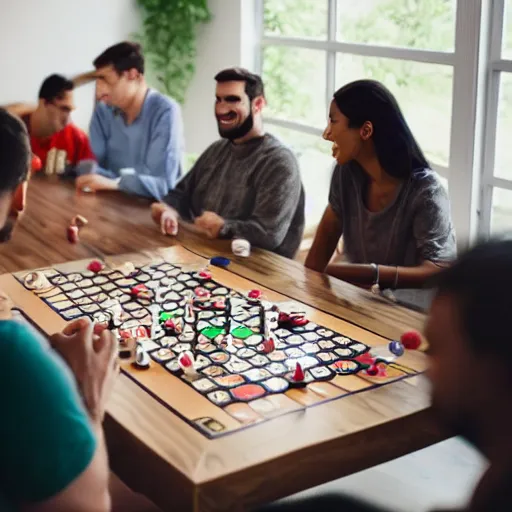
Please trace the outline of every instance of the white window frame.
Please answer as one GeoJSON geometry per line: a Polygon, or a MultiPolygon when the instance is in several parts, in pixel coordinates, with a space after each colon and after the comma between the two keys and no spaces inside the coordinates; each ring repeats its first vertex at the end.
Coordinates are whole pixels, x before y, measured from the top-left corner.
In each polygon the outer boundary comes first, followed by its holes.
{"type": "Polygon", "coordinates": [[[489,41],[488,56],[487,87],[487,95],[485,125],[483,137],[483,152],[481,194],[481,215],[478,235],[482,238],[487,238],[491,233],[492,200],[494,188],[512,190],[512,180],[494,177],[495,165],[495,153],[501,74],[506,73],[512,73],[512,60],[502,59],[503,29],[505,14],[505,0],[491,0],[490,25],[492,36],[489,41]]]}
{"type": "MultiPolygon", "coordinates": [[[[263,31],[263,0],[256,0],[256,21],[260,38],[258,64],[257,70],[262,73],[262,49],[267,46],[284,46],[326,51],[326,110],[336,88],[336,57],[337,53],[386,58],[452,66],[453,70],[452,111],[449,161],[448,166],[433,165],[434,169],[448,181],[453,221],[458,237],[459,249],[465,248],[477,237],[480,196],[479,191],[482,139],[478,126],[483,126],[485,91],[485,55],[480,45],[486,38],[487,23],[484,18],[489,9],[487,5],[488,0],[457,0],[454,52],[446,52],[342,42],[336,40],[337,30],[337,0],[328,0],[327,40],[265,35],[263,31]]],[[[305,124],[272,117],[265,117],[266,123],[321,137],[322,130],[305,124]]],[[[507,61],[506,66],[512,70],[512,62],[507,61]]]]}

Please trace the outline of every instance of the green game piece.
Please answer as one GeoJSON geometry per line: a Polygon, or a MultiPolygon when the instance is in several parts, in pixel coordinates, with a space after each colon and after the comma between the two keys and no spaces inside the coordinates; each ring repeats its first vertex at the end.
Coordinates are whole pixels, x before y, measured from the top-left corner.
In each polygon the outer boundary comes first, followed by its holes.
{"type": "Polygon", "coordinates": [[[201,334],[211,340],[215,339],[218,335],[222,334],[225,332],[223,328],[210,326],[201,331],[201,334]]]}
{"type": "Polygon", "coordinates": [[[164,322],[175,317],[175,314],[171,312],[161,312],[160,315],[160,322],[164,322]]]}
{"type": "Polygon", "coordinates": [[[231,331],[232,336],[239,339],[243,340],[253,335],[254,334],[253,330],[249,329],[248,327],[242,326],[238,326],[238,327],[231,331]]]}

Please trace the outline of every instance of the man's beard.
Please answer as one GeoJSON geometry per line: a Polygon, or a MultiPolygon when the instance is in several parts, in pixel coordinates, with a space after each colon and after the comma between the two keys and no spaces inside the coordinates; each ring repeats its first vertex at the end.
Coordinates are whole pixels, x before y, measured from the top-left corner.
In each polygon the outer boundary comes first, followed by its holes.
{"type": "Polygon", "coordinates": [[[4,243],[10,240],[15,225],[15,221],[12,219],[8,219],[5,224],[0,230],[0,243],[4,243]]]}
{"type": "Polygon", "coordinates": [[[232,141],[238,139],[242,138],[248,134],[252,130],[254,123],[252,112],[250,112],[246,119],[238,126],[233,128],[229,128],[223,129],[221,124],[218,120],[218,129],[220,136],[227,139],[232,141]]]}

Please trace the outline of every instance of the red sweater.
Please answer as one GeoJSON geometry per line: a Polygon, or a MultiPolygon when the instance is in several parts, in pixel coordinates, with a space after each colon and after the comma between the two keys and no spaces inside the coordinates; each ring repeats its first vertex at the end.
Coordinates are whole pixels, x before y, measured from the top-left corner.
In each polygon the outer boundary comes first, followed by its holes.
{"type": "MultiPolygon", "coordinates": [[[[62,130],[49,137],[36,137],[30,134],[30,141],[33,154],[37,155],[41,160],[43,168],[47,174],[62,173],[65,166],[76,166],[81,160],[95,159],[87,135],[79,128],[75,124],[70,123],[62,130]],[[55,147],[55,151],[50,151],[55,147]]],[[[24,116],[23,119],[30,133],[30,116],[24,116]]]]}

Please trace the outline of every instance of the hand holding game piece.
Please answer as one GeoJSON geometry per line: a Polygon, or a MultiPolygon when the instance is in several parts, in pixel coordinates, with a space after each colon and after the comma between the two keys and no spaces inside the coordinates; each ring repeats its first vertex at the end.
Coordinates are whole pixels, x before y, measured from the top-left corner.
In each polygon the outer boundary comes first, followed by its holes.
{"type": "Polygon", "coordinates": [[[153,203],[151,206],[151,214],[152,218],[156,224],[160,226],[162,234],[166,235],[175,236],[178,234],[178,226],[179,216],[177,212],[172,208],[163,203],[153,203]]]}
{"type": "Polygon", "coordinates": [[[409,350],[417,350],[421,345],[422,340],[421,339],[421,335],[416,331],[412,330],[406,332],[402,335],[400,340],[405,348],[409,350]]]}
{"type": "Polygon", "coordinates": [[[88,220],[84,217],[80,215],[75,215],[72,220],[71,222],[71,226],[76,226],[79,228],[81,228],[87,225],[88,224],[88,220]]]}
{"type": "Polygon", "coordinates": [[[238,238],[234,238],[232,242],[231,246],[233,254],[240,257],[249,257],[251,250],[251,245],[249,241],[244,239],[238,238]]]}
{"type": "Polygon", "coordinates": [[[117,357],[118,344],[114,335],[102,325],[94,324],[88,319],[82,318],[67,325],[63,332],[55,334],[49,338],[53,347],[64,359],[74,374],[85,404],[94,423],[101,423],[104,416],[106,404],[116,376],[119,369],[117,357]]]}
{"type": "Polygon", "coordinates": [[[197,373],[195,369],[195,360],[193,354],[189,351],[183,351],[178,357],[178,363],[180,367],[183,371],[186,376],[191,377],[196,377],[197,373]]]}
{"type": "Polygon", "coordinates": [[[105,265],[100,261],[98,260],[94,260],[90,262],[87,268],[90,271],[95,273],[99,273],[100,271],[104,269],[105,265]]]}
{"type": "Polygon", "coordinates": [[[225,223],[224,219],[215,213],[214,212],[206,211],[200,216],[195,218],[194,225],[200,229],[208,238],[213,239],[218,238],[220,232],[225,223]]]}

